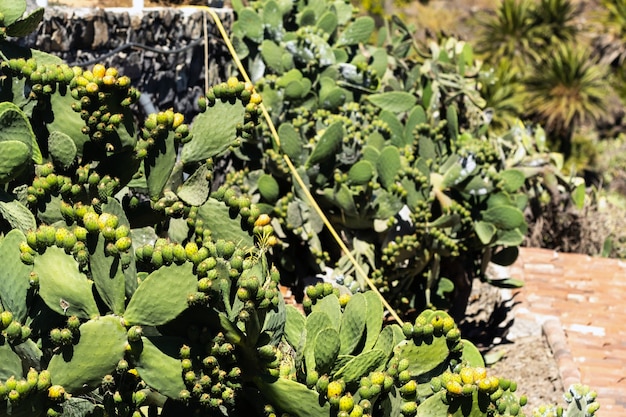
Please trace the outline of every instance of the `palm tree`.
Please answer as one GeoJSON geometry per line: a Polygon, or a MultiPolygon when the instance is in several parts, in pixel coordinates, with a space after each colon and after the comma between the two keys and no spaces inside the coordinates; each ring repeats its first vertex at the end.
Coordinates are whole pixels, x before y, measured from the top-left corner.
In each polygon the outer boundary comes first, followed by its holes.
{"type": "Polygon", "coordinates": [[[606,62],[615,67],[621,67],[626,59],[626,0],[601,0],[604,7],[604,12],[598,22],[603,28],[602,34],[595,38],[593,42],[594,47],[600,56],[602,61],[606,62]]]}
{"type": "Polygon", "coordinates": [[[541,28],[540,31],[546,44],[553,43],[554,41],[561,42],[570,42],[574,41],[578,31],[576,25],[576,18],[581,14],[581,8],[570,0],[540,0],[536,7],[532,10],[533,20],[537,26],[541,28]]]}
{"type": "Polygon", "coordinates": [[[502,58],[506,58],[512,61],[516,65],[538,60],[539,56],[537,52],[543,47],[545,41],[538,26],[537,28],[533,10],[533,3],[529,0],[504,0],[494,14],[478,18],[480,32],[476,45],[477,52],[484,55],[487,61],[494,62],[502,58]]]}
{"type": "Polygon", "coordinates": [[[536,64],[532,72],[524,81],[527,98],[526,104],[527,112],[545,127],[548,135],[559,144],[561,152],[568,156],[571,152],[571,140],[575,129],[583,124],[597,122],[607,115],[608,101],[610,86],[607,80],[607,69],[593,60],[587,50],[567,44],[559,44],[553,54],[536,64]]]}
{"type": "Polygon", "coordinates": [[[524,87],[522,82],[522,75],[519,67],[514,66],[510,60],[503,58],[493,67],[489,67],[480,72],[480,91],[482,96],[486,102],[486,109],[490,111],[493,118],[490,123],[490,128],[497,132],[509,130],[524,111],[524,87]]]}

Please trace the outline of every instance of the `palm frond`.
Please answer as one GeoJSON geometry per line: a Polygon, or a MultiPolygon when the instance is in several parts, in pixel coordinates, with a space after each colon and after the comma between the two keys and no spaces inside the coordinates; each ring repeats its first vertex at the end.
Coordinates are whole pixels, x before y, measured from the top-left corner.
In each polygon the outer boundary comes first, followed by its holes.
{"type": "Polygon", "coordinates": [[[610,86],[607,80],[607,69],[592,59],[588,50],[566,44],[560,44],[555,50],[553,55],[549,56],[535,66],[531,74],[524,80],[527,96],[527,112],[544,125],[549,132],[562,139],[569,140],[575,128],[585,123],[596,123],[607,115],[609,91],[610,86]]]}

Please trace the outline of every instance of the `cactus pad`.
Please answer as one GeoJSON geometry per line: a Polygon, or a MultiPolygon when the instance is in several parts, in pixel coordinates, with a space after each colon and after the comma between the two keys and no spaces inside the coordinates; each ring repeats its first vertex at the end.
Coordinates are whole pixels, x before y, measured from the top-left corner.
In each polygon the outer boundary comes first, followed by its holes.
{"type": "Polygon", "coordinates": [[[306,162],[306,166],[311,166],[321,162],[329,158],[334,157],[337,150],[341,144],[343,138],[344,132],[343,126],[341,122],[336,122],[329,126],[322,134],[314,149],[306,162]]]}
{"type": "Polygon", "coordinates": [[[21,358],[12,350],[10,345],[6,342],[0,346],[0,380],[4,381],[12,376],[22,376],[22,365],[21,358]]]}
{"type": "Polygon", "coordinates": [[[89,259],[90,268],[92,273],[92,277],[99,294],[113,313],[121,315],[124,311],[125,301],[125,285],[126,281],[120,260],[118,256],[109,256],[105,254],[106,241],[103,235],[99,234],[97,239],[97,243],[94,250],[89,259]]]}
{"type": "Polygon", "coordinates": [[[361,293],[356,293],[350,300],[346,306],[343,315],[340,330],[340,335],[341,345],[340,354],[343,355],[352,354],[359,343],[364,332],[366,324],[366,318],[367,302],[365,296],[361,293]]]}
{"type": "Polygon", "coordinates": [[[62,385],[69,393],[81,393],[88,392],[100,385],[102,376],[113,372],[118,362],[123,358],[127,342],[126,330],[122,325],[119,317],[111,316],[106,316],[90,320],[80,326],[80,342],[72,346],[72,352],[69,356],[62,353],[54,355],[47,369],[50,371],[52,383],[62,385]]]}
{"type": "Polygon", "coordinates": [[[166,338],[150,338],[142,337],[140,354],[136,355],[133,353],[137,362],[136,367],[140,377],[150,386],[162,394],[170,398],[177,399],[181,391],[186,389],[181,376],[181,362],[177,357],[182,343],[176,343],[176,339],[166,338]]]}
{"type": "Polygon", "coordinates": [[[0,270],[0,299],[5,310],[12,312],[15,319],[23,324],[26,320],[28,308],[27,305],[27,294],[30,287],[29,281],[29,277],[32,267],[21,263],[19,245],[26,240],[24,234],[18,230],[11,230],[0,242],[0,258],[3,266],[0,270]]]}
{"type": "Polygon", "coordinates": [[[290,305],[285,305],[286,316],[286,320],[285,324],[284,333],[286,339],[289,344],[296,348],[298,348],[305,327],[306,319],[294,306],[290,305]]]}
{"type": "Polygon", "coordinates": [[[348,384],[358,381],[363,376],[367,375],[368,373],[377,369],[385,364],[387,356],[382,350],[374,349],[369,351],[364,352],[353,358],[334,374],[334,378],[341,378],[348,384]]]}
{"type": "Polygon", "coordinates": [[[332,327],[324,329],[318,333],[316,337],[314,350],[315,366],[315,370],[321,375],[329,372],[339,352],[340,344],[338,331],[332,327]]]}
{"type": "Polygon", "coordinates": [[[273,380],[269,380],[258,378],[255,381],[257,386],[263,395],[270,403],[275,405],[278,409],[291,415],[302,417],[326,417],[330,415],[330,406],[328,402],[322,403],[319,399],[319,395],[313,390],[308,389],[306,386],[297,382],[281,378],[273,380]]]}
{"type": "Polygon", "coordinates": [[[3,156],[0,159],[0,183],[6,183],[15,179],[26,167],[31,157],[30,151],[27,145],[22,142],[14,140],[0,141],[0,154],[3,156]]]}
{"type": "Polygon", "coordinates": [[[200,162],[225,152],[232,145],[236,138],[237,132],[237,124],[242,122],[244,117],[244,106],[238,101],[233,104],[227,102],[217,101],[214,106],[210,107],[207,111],[199,115],[195,119],[190,133],[195,137],[202,140],[193,140],[185,144],[183,147],[181,155],[183,163],[200,162]]]}
{"type": "Polygon", "coordinates": [[[193,265],[187,262],[181,265],[174,265],[164,266],[150,274],[139,286],[128,304],[124,317],[129,325],[137,324],[142,325],[162,325],[174,319],[188,307],[187,296],[196,292],[197,288],[197,279],[193,272],[193,265]]]}
{"type": "Polygon", "coordinates": [[[46,304],[59,314],[68,316],[75,315],[81,318],[89,319],[98,316],[99,312],[94,298],[92,294],[92,282],[88,280],[86,276],[80,272],[78,264],[72,256],[65,253],[63,249],[56,247],[49,247],[44,254],[36,256],[33,270],[38,275],[40,288],[39,293],[46,304]]]}

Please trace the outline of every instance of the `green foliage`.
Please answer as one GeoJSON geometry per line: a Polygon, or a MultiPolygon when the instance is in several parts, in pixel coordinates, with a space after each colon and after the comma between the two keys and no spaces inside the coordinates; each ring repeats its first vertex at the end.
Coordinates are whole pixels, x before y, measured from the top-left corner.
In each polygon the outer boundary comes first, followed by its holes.
{"type": "Polygon", "coordinates": [[[608,103],[606,91],[609,87],[606,79],[607,75],[606,68],[596,64],[592,58],[582,49],[561,45],[544,61],[535,67],[524,82],[528,99],[527,105],[530,110],[552,134],[552,139],[560,142],[559,150],[569,157],[573,131],[576,126],[599,121],[607,114],[608,103]]]}
{"type": "MultiPolygon", "coordinates": [[[[280,143],[271,142],[267,131],[260,132],[262,141],[242,145],[243,159],[259,161],[227,177],[226,184],[258,194],[265,210],[276,218],[273,224],[282,244],[275,252],[284,271],[315,274],[330,268],[332,278],[348,279],[362,289],[367,285],[344,255],[337,254],[335,241],[325,233],[323,224],[282,156],[286,154],[334,227],[343,233],[345,243],[381,292],[399,309],[423,308],[432,304],[447,305],[443,290],[453,282],[460,285],[468,278],[459,271],[467,270],[470,278],[481,277],[492,254],[507,246],[519,246],[526,230],[517,193],[521,183],[512,187],[499,162],[499,144],[484,137],[485,127],[481,108],[485,105],[475,82],[479,67],[468,44],[451,39],[429,44],[427,53],[417,46],[408,28],[397,18],[380,31],[378,44],[366,43],[372,29],[364,18],[354,16],[343,2],[335,1],[280,8],[282,19],[264,31],[264,39],[249,35],[239,19],[233,31],[233,40],[255,78],[263,100],[278,127],[280,143]],[[314,24],[331,12],[338,17],[330,32],[314,24]],[[514,221],[500,222],[498,213],[506,211],[514,221]],[[295,56],[290,62],[284,56],[295,56]]],[[[262,21],[269,10],[275,10],[274,1],[263,1],[235,11],[247,19],[255,12],[262,21]]],[[[467,295],[449,295],[458,315],[462,314],[467,295]]]]}
{"type": "Polygon", "coordinates": [[[515,118],[528,119],[540,124],[545,128],[552,147],[569,157],[572,151],[572,141],[575,131],[582,126],[595,126],[608,115],[609,97],[606,92],[610,87],[607,68],[600,65],[597,57],[584,44],[576,24],[581,9],[570,0],[544,0],[537,2],[510,0],[502,3],[496,14],[479,20],[481,34],[477,41],[478,50],[494,68],[485,71],[481,90],[496,115],[495,128],[512,127],[515,118]]]}

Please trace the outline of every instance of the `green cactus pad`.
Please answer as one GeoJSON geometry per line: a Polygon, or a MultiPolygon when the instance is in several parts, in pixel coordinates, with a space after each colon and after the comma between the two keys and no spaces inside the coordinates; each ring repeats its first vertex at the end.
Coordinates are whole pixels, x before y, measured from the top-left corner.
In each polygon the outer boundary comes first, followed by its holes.
{"type": "Polygon", "coordinates": [[[218,100],[215,105],[207,109],[204,113],[200,114],[195,118],[191,129],[191,133],[195,140],[192,140],[183,146],[181,157],[184,163],[201,162],[227,151],[236,139],[237,129],[237,124],[242,122],[244,118],[244,106],[238,101],[233,104],[218,100]]]}
{"type": "Polygon", "coordinates": [[[480,240],[484,245],[488,245],[492,242],[495,235],[496,235],[497,229],[493,224],[483,221],[478,221],[474,223],[474,227],[475,231],[480,240]]]}
{"type": "Polygon", "coordinates": [[[105,316],[90,320],[80,326],[80,342],[72,346],[72,355],[57,354],[53,356],[48,366],[53,384],[62,385],[69,393],[76,394],[88,392],[101,385],[102,376],[113,372],[118,362],[123,358],[127,342],[126,330],[122,325],[119,317],[113,316],[105,316]]]}
{"type": "MultiPolygon", "coordinates": [[[[18,141],[27,146],[29,158],[32,158],[33,162],[40,164],[42,163],[42,156],[30,123],[26,114],[21,109],[11,102],[0,103],[0,142],[7,142],[18,141]]],[[[3,159],[12,154],[6,153],[10,149],[5,149],[2,153],[3,159]]],[[[17,149],[13,152],[20,152],[17,149]]],[[[13,157],[18,159],[17,155],[13,157]]]]}
{"type": "Polygon", "coordinates": [[[126,280],[119,257],[105,254],[105,247],[107,243],[103,235],[98,235],[97,244],[90,255],[89,262],[91,272],[94,283],[99,294],[113,313],[120,315],[124,313],[125,299],[125,288],[126,280]]]}
{"type": "Polygon", "coordinates": [[[37,8],[25,17],[14,22],[7,27],[6,34],[12,37],[21,37],[26,36],[35,30],[43,19],[45,10],[44,8],[37,8]]]}
{"type": "Polygon", "coordinates": [[[357,209],[355,201],[351,191],[349,187],[345,184],[341,184],[338,189],[334,193],[334,201],[335,205],[341,209],[344,214],[349,216],[353,216],[357,215],[357,209]]]}
{"type": "Polygon", "coordinates": [[[128,305],[124,317],[129,325],[162,325],[174,319],[188,307],[187,296],[196,292],[197,288],[197,279],[193,272],[193,265],[187,262],[181,265],[175,265],[163,266],[149,275],[138,287],[128,305]]]}
{"type": "Polygon", "coordinates": [[[408,370],[413,377],[417,377],[434,369],[441,364],[448,358],[449,352],[445,337],[435,337],[430,344],[423,343],[418,346],[412,341],[404,341],[398,344],[394,349],[394,353],[400,358],[405,358],[409,359],[410,363],[408,370]]]}
{"type": "Polygon", "coordinates": [[[344,135],[344,131],[342,122],[335,122],[324,130],[317,144],[306,162],[306,166],[309,167],[332,157],[334,157],[337,150],[341,144],[344,135]]]}
{"type": "Polygon", "coordinates": [[[29,209],[17,200],[13,200],[11,201],[0,201],[0,215],[10,224],[12,228],[18,229],[25,233],[29,230],[34,230],[36,227],[36,219],[29,209]]]}
{"type": "Polygon", "coordinates": [[[446,116],[448,131],[452,141],[456,141],[459,135],[459,127],[457,110],[454,105],[449,105],[446,110],[446,116]]]}
{"type": "Polygon", "coordinates": [[[66,134],[58,131],[50,132],[48,139],[48,147],[50,156],[54,163],[67,170],[73,163],[77,155],[77,150],[75,142],[66,134]]]}
{"type": "Polygon", "coordinates": [[[352,359],[334,374],[334,378],[341,378],[348,384],[358,381],[361,377],[366,375],[370,372],[378,369],[384,365],[388,356],[383,351],[376,349],[375,349],[362,353],[352,359]]]}
{"type": "Polygon", "coordinates": [[[376,165],[378,160],[380,156],[380,151],[375,147],[371,145],[367,145],[363,147],[362,152],[362,161],[365,161],[369,162],[374,166],[376,165]]]}
{"type": "Polygon", "coordinates": [[[238,20],[238,24],[240,28],[244,31],[246,37],[255,42],[258,43],[262,42],[263,38],[263,21],[257,13],[250,7],[246,7],[239,12],[238,20]]]}
{"type": "Polygon", "coordinates": [[[210,197],[203,205],[198,208],[197,218],[202,219],[206,228],[212,231],[213,240],[222,239],[234,242],[243,247],[254,247],[254,240],[252,236],[241,228],[240,223],[232,221],[229,215],[229,210],[227,206],[219,201],[210,197]]]}
{"type": "Polygon", "coordinates": [[[261,55],[267,67],[274,71],[279,73],[283,71],[282,59],[282,55],[284,50],[278,45],[271,40],[265,39],[262,43],[260,47],[261,55]]]}
{"type": "Polygon", "coordinates": [[[210,181],[207,179],[210,172],[206,164],[203,164],[187,179],[177,191],[176,193],[181,200],[192,206],[199,206],[205,203],[208,198],[210,190],[210,181]]]}
{"type": "Polygon", "coordinates": [[[424,109],[421,105],[416,105],[410,112],[407,120],[405,126],[405,138],[414,138],[414,131],[415,127],[421,124],[427,123],[427,118],[426,113],[424,109]]]}
{"type": "MultiPolygon", "coordinates": [[[[133,246],[131,247],[128,252],[131,256],[131,262],[123,271],[125,278],[125,292],[127,300],[131,298],[137,287],[136,265],[133,246]]],[[[103,212],[112,214],[118,217],[120,227],[121,226],[126,226],[130,228],[130,223],[121,204],[115,198],[109,198],[102,208],[103,212]]],[[[134,229],[131,233],[132,242],[133,240],[134,244],[136,240],[134,231],[140,230],[142,229],[134,229]]],[[[151,235],[148,239],[150,241],[157,238],[151,235]]],[[[153,228],[151,230],[153,235],[154,233],[153,228]]]]}
{"type": "Polygon", "coordinates": [[[355,45],[359,43],[365,42],[369,39],[375,28],[375,23],[372,17],[367,16],[363,16],[356,19],[348,25],[346,29],[342,32],[337,42],[337,46],[342,46],[355,45]]]}
{"type": "Polygon", "coordinates": [[[386,110],[382,110],[380,113],[380,118],[387,126],[391,132],[390,143],[395,146],[400,147],[400,148],[413,143],[413,137],[407,138],[404,137],[404,126],[399,120],[396,114],[386,110]]]}
{"type": "Polygon", "coordinates": [[[322,108],[329,110],[334,110],[343,105],[346,100],[346,90],[336,86],[326,89],[320,90],[320,103],[322,108]]]}
{"type": "Polygon", "coordinates": [[[12,376],[18,378],[22,376],[22,362],[20,357],[12,350],[10,345],[6,342],[0,346],[0,380],[5,381],[12,376]]]}
{"type": "Polygon", "coordinates": [[[524,215],[518,208],[510,206],[495,206],[497,207],[492,207],[482,212],[482,220],[491,223],[500,229],[505,229],[509,230],[524,226],[525,222],[524,215]]]}
{"type": "Polygon", "coordinates": [[[142,346],[140,354],[134,358],[137,360],[136,368],[141,378],[152,388],[164,395],[173,399],[177,399],[181,391],[186,389],[181,376],[181,363],[178,357],[182,343],[176,339],[165,337],[158,337],[152,338],[142,337],[142,346]]]}
{"type": "MultiPolygon", "coordinates": [[[[367,308],[366,311],[366,337],[363,349],[363,351],[367,351],[373,348],[381,332],[384,311],[382,303],[379,296],[374,291],[366,291],[364,294],[366,301],[367,308]]],[[[391,349],[382,351],[390,353],[391,349]]]]}
{"type": "MultiPolygon", "coordinates": [[[[417,409],[417,417],[449,417],[453,414],[449,414],[449,406],[445,402],[445,392],[441,391],[430,397],[420,404],[417,409]]],[[[481,414],[477,414],[476,417],[486,415],[483,413],[481,414]]],[[[465,414],[465,417],[469,417],[470,414],[465,414]]],[[[456,417],[456,413],[454,416],[456,417]]]]}
{"type": "Polygon", "coordinates": [[[309,370],[315,369],[315,347],[317,335],[326,328],[332,327],[332,323],[331,320],[327,314],[323,312],[316,311],[311,313],[308,317],[305,325],[306,333],[306,339],[304,349],[304,357],[306,365],[309,370]]]}
{"type": "Polygon", "coordinates": [[[282,29],[282,13],[280,8],[276,1],[270,0],[266,2],[263,8],[263,22],[271,31],[282,29]]]}
{"type": "Polygon", "coordinates": [[[317,303],[312,307],[312,311],[317,311],[322,312],[327,314],[333,324],[333,326],[336,330],[340,329],[342,314],[340,303],[338,298],[333,294],[331,294],[317,301],[317,303]]]}
{"type": "Polygon", "coordinates": [[[23,0],[18,0],[16,1],[4,1],[0,2],[0,11],[4,16],[4,21],[3,26],[7,26],[10,25],[22,17],[26,10],[26,2],[23,0]]]}
{"type": "Polygon", "coordinates": [[[374,174],[374,167],[372,163],[366,160],[360,160],[353,165],[348,172],[348,178],[351,183],[359,185],[365,185],[370,181],[374,174]]]}
{"type": "Polygon", "coordinates": [[[381,152],[376,164],[380,182],[387,190],[395,181],[395,177],[401,166],[401,161],[398,148],[394,146],[386,146],[381,152]]]}
{"type": "Polygon", "coordinates": [[[257,376],[255,383],[268,402],[274,405],[280,410],[290,415],[302,417],[328,417],[330,414],[330,404],[327,402],[320,402],[317,392],[308,388],[304,385],[297,382],[282,378],[276,379],[263,379],[257,376]]]}
{"type": "Polygon", "coordinates": [[[337,15],[331,11],[327,11],[321,15],[316,24],[316,26],[331,36],[337,28],[338,22],[337,15]]]}
{"type": "Polygon", "coordinates": [[[305,328],[306,319],[303,314],[299,311],[292,305],[285,305],[286,319],[284,333],[285,337],[288,343],[297,349],[300,344],[303,332],[305,328]]]}
{"type": "Polygon", "coordinates": [[[324,329],[317,334],[315,341],[314,351],[315,369],[320,375],[322,375],[330,371],[333,364],[339,352],[340,344],[338,331],[332,327],[324,329]]]}
{"type": "Polygon", "coordinates": [[[289,123],[282,123],[278,129],[281,146],[282,151],[294,162],[302,162],[303,145],[299,134],[293,126],[289,123]]]}
{"type": "Polygon", "coordinates": [[[368,100],[373,104],[382,109],[395,113],[405,112],[411,110],[418,100],[414,95],[406,92],[398,91],[390,91],[392,92],[387,92],[369,95],[368,100]]]}
{"type": "Polygon", "coordinates": [[[177,147],[175,141],[174,134],[170,132],[164,142],[151,147],[148,151],[148,154],[144,161],[144,167],[148,188],[149,194],[152,199],[158,199],[161,195],[169,179],[176,162],[177,154],[177,147]]]}
{"type": "Polygon", "coordinates": [[[340,355],[352,354],[359,343],[364,332],[366,324],[366,318],[367,303],[366,298],[361,292],[353,295],[344,310],[340,330],[340,338],[341,344],[340,355]]]}
{"type": "Polygon", "coordinates": [[[504,183],[504,187],[503,187],[506,192],[513,193],[517,191],[524,185],[526,178],[523,172],[519,170],[515,169],[511,169],[503,171],[498,174],[504,183]]]}
{"type": "Polygon", "coordinates": [[[27,294],[30,287],[29,278],[32,267],[24,264],[20,259],[20,254],[19,245],[26,240],[25,235],[20,230],[11,230],[0,242],[0,259],[3,266],[0,270],[0,299],[5,310],[12,312],[15,319],[21,323],[25,323],[28,311],[27,300],[27,294]]]}
{"type": "Polygon", "coordinates": [[[273,203],[279,198],[280,194],[279,184],[272,176],[267,174],[264,174],[259,177],[258,182],[258,189],[263,199],[269,203],[273,203]]]}
{"type": "Polygon", "coordinates": [[[14,140],[8,140],[0,142],[0,154],[3,156],[0,159],[0,183],[6,183],[16,178],[28,165],[28,163],[31,158],[29,147],[22,142],[14,140]]]}
{"type": "Polygon", "coordinates": [[[71,255],[66,254],[63,249],[56,247],[49,247],[44,254],[36,256],[33,271],[39,276],[39,294],[46,304],[53,310],[59,314],[68,316],[75,315],[81,318],[89,319],[98,316],[99,312],[92,291],[92,282],[88,280],[86,276],[79,271],[79,265],[71,255]]]}
{"type": "Polygon", "coordinates": [[[386,352],[391,353],[394,347],[398,345],[402,341],[406,338],[405,337],[400,326],[396,324],[384,327],[381,332],[373,348],[386,352]]]}
{"type": "Polygon", "coordinates": [[[482,355],[476,346],[471,342],[462,338],[461,341],[463,343],[463,347],[461,360],[469,366],[474,367],[484,367],[485,365],[484,360],[482,355]]]}

